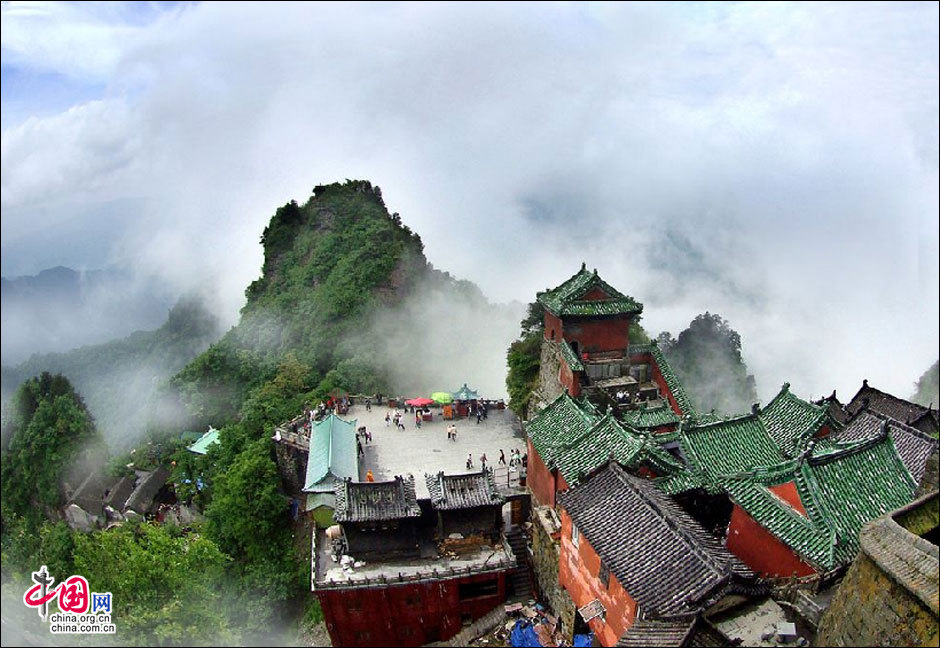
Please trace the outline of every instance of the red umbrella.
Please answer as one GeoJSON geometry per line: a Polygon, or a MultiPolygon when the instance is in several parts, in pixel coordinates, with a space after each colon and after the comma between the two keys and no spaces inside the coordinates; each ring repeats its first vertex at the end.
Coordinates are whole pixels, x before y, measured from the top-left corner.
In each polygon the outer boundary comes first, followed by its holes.
{"type": "Polygon", "coordinates": [[[429,398],[420,397],[407,400],[404,402],[408,405],[412,405],[418,407],[424,407],[432,404],[435,402],[429,398]]]}

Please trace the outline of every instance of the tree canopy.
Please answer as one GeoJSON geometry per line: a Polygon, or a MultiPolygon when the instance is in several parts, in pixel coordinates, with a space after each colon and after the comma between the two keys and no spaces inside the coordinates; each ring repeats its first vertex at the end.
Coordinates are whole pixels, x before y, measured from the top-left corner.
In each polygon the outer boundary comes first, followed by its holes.
{"type": "Polygon", "coordinates": [[[698,411],[707,412],[713,409],[722,414],[735,414],[748,411],[757,398],[754,377],[749,374],[742,356],[740,335],[719,315],[706,312],[695,317],[687,328],[675,339],[667,332],[659,335],[657,339],[670,364],[678,376],[698,411]]]}

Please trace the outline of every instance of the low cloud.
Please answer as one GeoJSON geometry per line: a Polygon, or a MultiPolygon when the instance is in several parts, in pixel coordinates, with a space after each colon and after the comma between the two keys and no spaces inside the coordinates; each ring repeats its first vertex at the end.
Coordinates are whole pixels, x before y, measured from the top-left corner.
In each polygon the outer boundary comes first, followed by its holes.
{"type": "Polygon", "coordinates": [[[52,70],[103,85],[99,98],[63,113],[4,125],[3,136],[4,275],[30,273],[29,232],[42,227],[52,247],[93,247],[79,237],[62,238],[55,227],[67,214],[83,213],[92,232],[97,210],[116,200],[134,200],[133,217],[115,223],[109,236],[108,259],[129,261],[182,290],[193,283],[213,288],[228,322],[234,321],[246,286],[261,273],[260,234],[275,208],[293,198],[303,202],[315,184],[360,177],[381,185],[386,203],[423,237],[430,262],[479,284],[490,300],[525,302],[574,273],[583,259],[614,285],[644,302],[646,329],[678,332],[703,311],[719,312],[742,336],[745,356],[765,400],[787,379],[801,396],[854,392],[863,377],[903,396],[938,355],[938,11],[936,3],[850,6],[832,5],[432,5],[206,4],[138,15],[94,16],[112,30],[87,37],[118,46],[107,64],[72,66],[19,34],[9,60],[8,31],[43,35],[4,9],[4,58],[25,69],[52,70]]]}

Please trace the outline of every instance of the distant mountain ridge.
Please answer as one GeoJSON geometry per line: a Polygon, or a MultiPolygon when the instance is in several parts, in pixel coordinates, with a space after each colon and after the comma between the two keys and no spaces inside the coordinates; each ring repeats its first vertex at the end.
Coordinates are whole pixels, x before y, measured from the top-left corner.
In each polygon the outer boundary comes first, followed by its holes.
{"type": "Polygon", "coordinates": [[[9,365],[20,362],[34,353],[61,352],[84,345],[105,342],[128,334],[136,330],[153,329],[161,325],[177,297],[169,287],[155,277],[141,277],[129,270],[116,267],[95,270],[79,271],[63,266],[56,266],[31,275],[0,279],[0,329],[2,333],[2,364],[9,365]]]}

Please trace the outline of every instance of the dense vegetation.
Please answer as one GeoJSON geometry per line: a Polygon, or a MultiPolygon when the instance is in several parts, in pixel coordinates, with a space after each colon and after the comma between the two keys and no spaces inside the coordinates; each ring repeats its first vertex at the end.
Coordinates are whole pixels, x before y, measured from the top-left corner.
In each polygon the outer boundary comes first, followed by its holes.
{"type": "Polygon", "coordinates": [[[940,361],[937,361],[922,375],[915,385],[915,392],[911,398],[912,401],[924,406],[931,406],[936,409],[940,404],[940,367],[940,361]]]}
{"type": "Polygon", "coordinates": [[[125,338],[103,344],[85,346],[66,353],[36,355],[14,368],[4,367],[2,379],[5,397],[28,378],[46,371],[66,375],[84,397],[100,431],[113,447],[120,447],[122,442],[139,439],[147,424],[158,425],[179,415],[175,407],[176,401],[162,388],[170,378],[220,335],[218,318],[208,312],[199,298],[191,296],[182,299],[170,310],[166,322],[157,330],[136,332],[125,338]]]}
{"type": "Polygon", "coordinates": [[[401,223],[399,215],[387,213],[379,188],[361,180],[316,187],[313,197],[302,206],[293,201],[278,209],[262,236],[265,258],[261,277],[246,289],[247,302],[238,325],[189,365],[174,380],[192,412],[210,423],[234,418],[251,391],[272,378],[285,354],[290,350],[310,369],[306,381],[324,393],[336,387],[356,392],[372,391],[383,386],[382,369],[357,352],[357,340],[350,334],[365,327],[375,307],[401,298],[427,270],[420,238],[401,223]],[[324,381],[332,369],[337,372],[324,381]]]}
{"type": "Polygon", "coordinates": [[[93,421],[82,400],[65,377],[45,373],[27,381],[16,392],[4,422],[4,439],[9,441],[2,454],[2,516],[4,527],[15,518],[25,518],[35,528],[44,517],[54,517],[56,511],[64,502],[64,482],[70,478],[75,487],[81,476],[81,464],[95,461],[103,452],[101,440],[93,421]]]}
{"type": "Polygon", "coordinates": [[[742,356],[740,335],[719,315],[706,312],[695,317],[687,328],[675,339],[667,332],[661,334],[657,339],[661,348],[698,411],[707,412],[713,409],[718,413],[727,415],[747,412],[757,399],[754,377],[749,374],[742,356]]]}

